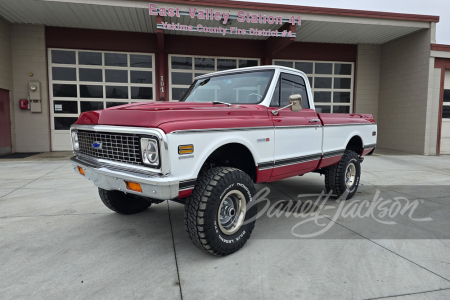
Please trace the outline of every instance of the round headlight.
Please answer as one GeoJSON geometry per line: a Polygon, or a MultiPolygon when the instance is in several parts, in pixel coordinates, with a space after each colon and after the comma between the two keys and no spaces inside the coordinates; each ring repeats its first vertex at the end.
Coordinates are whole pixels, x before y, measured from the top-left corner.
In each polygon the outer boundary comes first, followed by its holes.
{"type": "Polygon", "coordinates": [[[72,137],[73,141],[78,141],[78,136],[76,131],[73,131],[72,133],[72,137]]]}
{"type": "Polygon", "coordinates": [[[158,158],[158,154],[157,145],[155,141],[150,140],[147,145],[146,150],[146,156],[150,163],[156,163],[158,158]]]}
{"type": "Polygon", "coordinates": [[[79,150],[79,148],[78,135],[76,131],[72,131],[72,142],[74,150],[79,150]]]}

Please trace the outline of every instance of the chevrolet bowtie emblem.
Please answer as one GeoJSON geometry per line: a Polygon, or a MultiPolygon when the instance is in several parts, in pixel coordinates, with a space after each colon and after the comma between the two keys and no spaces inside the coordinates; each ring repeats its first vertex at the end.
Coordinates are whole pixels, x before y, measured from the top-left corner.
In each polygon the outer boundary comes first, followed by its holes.
{"type": "Polygon", "coordinates": [[[92,146],[93,148],[98,149],[102,149],[102,142],[97,142],[97,141],[93,143],[92,146]]]}

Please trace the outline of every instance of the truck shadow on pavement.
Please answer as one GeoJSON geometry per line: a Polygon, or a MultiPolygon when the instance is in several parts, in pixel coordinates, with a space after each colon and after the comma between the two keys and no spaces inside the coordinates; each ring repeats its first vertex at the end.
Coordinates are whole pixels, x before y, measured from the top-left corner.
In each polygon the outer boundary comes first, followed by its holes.
{"type": "MultiPolygon", "coordinates": [[[[319,195],[325,195],[323,185],[289,179],[274,183],[257,185],[257,191],[268,190],[264,201],[258,202],[258,216],[253,234],[250,240],[261,239],[265,240],[272,239],[450,239],[450,232],[441,228],[450,228],[450,213],[449,200],[445,193],[450,192],[448,186],[384,186],[360,185],[358,193],[350,200],[342,201],[333,197],[319,199],[319,195]],[[409,194],[416,194],[415,198],[409,194]]],[[[146,212],[129,216],[114,214],[101,215],[102,223],[110,224],[109,231],[111,238],[125,240],[131,245],[148,248],[157,247],[158,243],[166,243],[174,238],[177,246],[195,249],[184,231],[184,205],[167,200],[162,204],[152,205],[146,212]]]]}

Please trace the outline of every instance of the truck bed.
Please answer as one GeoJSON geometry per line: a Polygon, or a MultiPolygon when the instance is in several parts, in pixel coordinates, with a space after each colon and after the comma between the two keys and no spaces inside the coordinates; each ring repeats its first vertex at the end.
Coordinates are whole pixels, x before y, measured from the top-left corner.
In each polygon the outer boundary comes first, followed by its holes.
{"type": "Polygon", "coordinates": [[[340,157],[334,157],[331,155],[338,153],[343,153],[349,143],[351,138],[358,139],[359,144],[363,145],[363,149],[357,154],[364,155],[373,150],[376,144],[377,126],[372,114],[342,114],[320,113],[318,115],[322,122],[323,126],[322,144],[323,158],[319,164],[319,168],[338,162],[340,157]]]}

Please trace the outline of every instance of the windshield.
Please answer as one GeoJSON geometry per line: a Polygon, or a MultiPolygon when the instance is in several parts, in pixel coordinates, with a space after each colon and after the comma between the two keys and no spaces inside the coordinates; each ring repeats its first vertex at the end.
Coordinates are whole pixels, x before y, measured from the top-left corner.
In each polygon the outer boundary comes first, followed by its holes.
{"type": "Polygon", "coordinates": [[[272,78],[274,70],[267,70],[263,71],[260,71],[237,73],[212,77],[198,80],[192,84],[181,101],[190,102],[215,102],[215,101],[233,104],[256,104],[262,101],[266,93],[272,78]]]}

